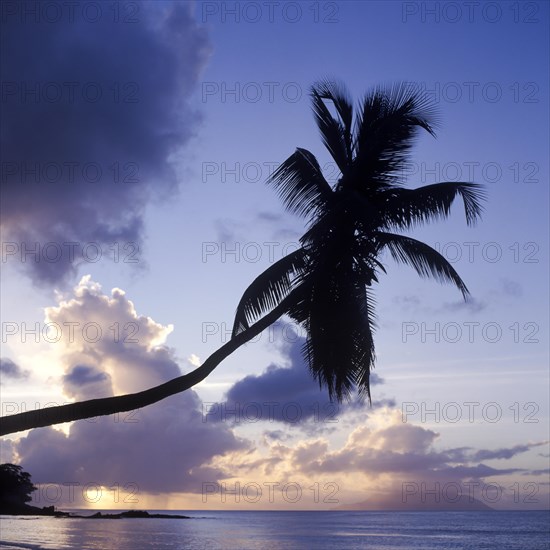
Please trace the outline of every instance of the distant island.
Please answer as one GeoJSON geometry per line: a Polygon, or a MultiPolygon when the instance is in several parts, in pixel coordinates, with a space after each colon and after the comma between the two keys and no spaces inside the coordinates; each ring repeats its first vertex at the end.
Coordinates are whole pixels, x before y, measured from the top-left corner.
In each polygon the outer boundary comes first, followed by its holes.
{"type": "Polygon", "coordinates": [[[56,510],[54,506],[37,507],[27,504],[32,498],[31,494],[38,488],[31,482],[31,475],[23,470],[21,466],[7,463],[0,465],[0,515],[51,516],[65,518],[100,519],[152,518],[179,519],[191,519],[187,515],[151,514],[145,511],[134,510],[111,514],[97,512],[91,515],[82,515],[56,510]]]}
{"type": "Polygon", "coordinates": [[[4,507],[3,504],[0,508],[0,515],[49,516],[61,518],[94,519],[108,519],[147,518],[178,519],[191,519],[191,516],[164,514],[153,514],[146,511],[137,510],[133,510],[116,513],[108,513],[97,512],[91,515],[83,515],[56,510],[54,506],[44,507],[41,508],[29,505],[9,507],[4,507]]]}

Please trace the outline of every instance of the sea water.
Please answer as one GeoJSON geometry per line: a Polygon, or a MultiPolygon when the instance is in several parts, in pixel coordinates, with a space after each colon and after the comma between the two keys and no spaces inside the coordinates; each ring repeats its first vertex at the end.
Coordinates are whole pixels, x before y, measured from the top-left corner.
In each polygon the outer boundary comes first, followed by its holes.
{"type": "Polygon", "coordinates": [[[237,549],[279,550],[296,549],[351,549],[391,550],[400,549],[445,550],[449,549],[550,550],[550,514],[546,511],[436,512],[306,511],[172,511],[150,511],[192,516],[192,519],[90,519],[43,517],[18,517],[2,516],[0,522],[0,549],[55,549],[104,550],[237,549]]]}

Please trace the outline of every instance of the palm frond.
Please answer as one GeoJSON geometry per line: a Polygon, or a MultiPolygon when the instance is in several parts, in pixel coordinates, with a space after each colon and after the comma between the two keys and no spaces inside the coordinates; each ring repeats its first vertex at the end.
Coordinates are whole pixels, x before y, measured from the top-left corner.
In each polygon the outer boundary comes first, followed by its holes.
{"type": "Polygon", "coordinates": [[[387,87],[377,87],[363,99],[355,130],[356,140],[355,147],[356,155],[354,163],[356,173],[360,174],[362,182],[367,182],[371,184],[386,185],[394,182],[398,173],[402,170],[408,159],[408,155],[419,129],[423,129],[435,136],[435,129],[438,120],[435,102],[425,94],[420,93],[417,87],[405,83],[387,87]]]}
{"type": "Polygon", "coordinates": [[[314,155],[305,149],[297,148],[295,152],[282,163],[269,177],[267,183],[275,188],[287,209],[291,212],[301,216],[308,216],[314,213],[317,209],[326,207],[331,198],[332,189],[324,177],[318,162],[314,155]]]}
{"type": "Polygon", "coordinates": [[[469,294],[469,291],[461,278],[449,262],[438,252],[427,244],[412,238],[402,235],[383,232],[376,232],[375,239],[379,242],[381,249],[387,248],[395,261],[399,263],[403,263],[412,266],[420,276],[425,278],[432,277],[443,283],[451,281],[462,293],[465,300],[469,294]]]}
{"type": "Polygon", "coordinates": [[[417,224],[424,223],[431,220],[448,217],[451,206],[456,197],[460,196],[463,200],[467,225],[474,225],[481,216],[483,209],[482,202],[486,199],[486,195],[481,185],[467,182],[441,182],[414,189],[394,188],[384,191],[380,214],[383,227],[390,227],[409,228],[417,224]]]}
{"type": "Polygon", "coordinates": [[[373,310],[367,299],[367,290],[353,277],[341,272],[328,277],[324,283],[314,286],[311,298],[309,315],[306,323],[308,336],[303,350],[311,372],[318,381],[321,387],[325,386],[328,390],[330,398],[334,398],[340,401],[349,397],[354,388],[370,396],[369,374],[375,360],[373,332],[375,328],[373,310]]]}
{"type": "Polygon", "coordinates": [[[281,259],[267,269],[254,280],[245,291],[237,307],[232,333],[232,337],[244,331],[264,314],[277,306],[291,292],[294,278],[297,273],[305,267],[306,257],[304,249],[300,248],[281,259]]]}
{"type": "Polygon", "coordinates": [[[334,104],[343,126],[346,149],[348,160],[351,160],[353,154],[352,149],[353,139],[352,141],[353,121],[353,103],[349,93],[345,85],[337,79],[332,78],[321,80],[314,84],[313,89],[315,89],[320,98],[325,100],[330,101],[334,104]]]}
{"type": "Polygon", "coordinates": [[[351,162],[351,139],[346,137],[346,130],[344,123],[334,118],[326,104],[327,91],[324,87],[319,90],[314,85],[311,90],[312,106],[316,122],[321,134],[322,141],[342,173],[346,171],[351,162]]]}

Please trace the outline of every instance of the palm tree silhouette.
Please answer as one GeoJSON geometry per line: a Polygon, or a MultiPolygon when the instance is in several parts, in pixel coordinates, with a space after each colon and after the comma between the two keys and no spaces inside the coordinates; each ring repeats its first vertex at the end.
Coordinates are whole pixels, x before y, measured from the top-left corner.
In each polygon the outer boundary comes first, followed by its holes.
{"type": "Polygon", "coordinates": [[[239,347],[256,336],[282,316],[287,315],[306,330],[307,338],[303,351],[313,375],[328,391],[331,399],[342,400],[355,388],[370,399],[369,376],[375,360],[374,338],[375,318],[372,285],[385,270],[379,258],[385,250],[398,262],[408,264],[420,275],[456,285],[466,300],[469,293],[465,284],[448,261],[430,246],[395,231],[407,230],[429,221],[447,217],[457,194],[462,198],[468,225],[474,224],[482,212],[481,202],[485,197],[481,186],[468,182],[444,182],[411,189],[402,187],[401,180],[415,138],[422,129],[433,135],[437,120],[435,105],[416,90],[404,84],[372,89],[359,103],[356,116],[348,92],[342,84],[327,80],[316,83],[311,90],[314,115],[324,143],[342,174],[334,188],[328,184],[315,155],[299,147],[267,180],[277,191],[287,209],[307,219],[307,230],[300,240],[301,247],[272,265],[254,280],[244,293],[237,308],[231,340],[216,351],[196,370],[153,388],[133,394],[91,400],[3,417],[0,421],[0,435],[42,426],[141,408],[189,388],[206,378],[219,363],[239,347]]]}

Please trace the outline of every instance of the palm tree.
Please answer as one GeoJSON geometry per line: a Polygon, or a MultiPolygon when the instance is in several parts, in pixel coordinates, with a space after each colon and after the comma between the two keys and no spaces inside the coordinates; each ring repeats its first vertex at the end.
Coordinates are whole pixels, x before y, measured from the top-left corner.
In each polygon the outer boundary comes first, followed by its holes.
{"type": "Polygon", "coordinates": [[[399,180],[420,129],[433,135],[437,120],[433,103],[409,86],[376,87],[360,102],[356,116],[346,87],[336,82],[322,81],[312,87],[311,94],[314,114],[323,142],[340,170],[341,176],[333,188],[327,183],[315,155],[299,147],[267,180],[277,191],[287,209],[307,219],[307,231],[300,240],[302,247],[278,261],[256,278],[244,293],[237,308],[231,340],[215,352],[196,370],[153,388],[133,394],[92,400],[4,417],[0,421],[0,435],[42,426],[141,408],[189,388],[203,380],[222,360],[285,314],[306,329],[307,339],[303,350],[313,376],[328,389],[331,399],[342,400],[355,388],[370,399],[369,376],[375,360],[374,337],[375,318],[372,285],[385,270],[380,258],[386,249],[396,261],[410,265],[421,276],[455,284],[466,299],[469,293],[465,284],[445,258],[426,244],[400,233],[417,225],[448,216],[454,200],[459,194],[463,201],[467,223],[471,225],[481,216],[484,193],[479,185],[467,182],[444,182],[413,189],[404,188],[399,180]]]}
{"type": "Polygon", "coordinates": [[[463,182],[443,182],[411,190],[400,186],[400,177],[408,160],[408,153],[419,130],[423,129],[433,135],[436,118],[433,103],[405,85],[373,89],[362,101],[354,122],[352,105],[346,88],[341,84],[325,81],[313,86],[311,93],[315,118],[324,143],[342,174],[334,188],[327,183],[315,155],[299,147],[272,175],[269,182],[275,188],[289,211],[306,218],[309,228],[300,240],[301,248],[277,262],[258,277],[245,292],[237,311],[233,334],[238,334],[281,301],[287,304],[286,313],[305,329],[307,336],[304,352],[313,376],[340,402],[355,387],[370,398],[369,374],[374,364],[374,301],[371,288],[373,282],[378,282],[378,271],[385,271],[379,257],[387,249],[395,261],[411,265],[421,277],[431,276],[440,281],[454,283],[466,298],[469,290],[449,262],[430,246],[394,231],[402,231],[430,220],[448,216],[453,199],[459,194],[463,200],[467,223],[472,225],[481,214],[483,193],[479,185],[463,182]],[[333,107],[336,116],[330,113],[329,104],[333,107]]]}

